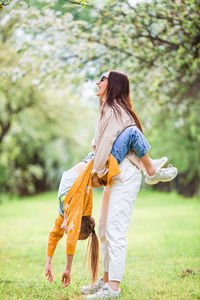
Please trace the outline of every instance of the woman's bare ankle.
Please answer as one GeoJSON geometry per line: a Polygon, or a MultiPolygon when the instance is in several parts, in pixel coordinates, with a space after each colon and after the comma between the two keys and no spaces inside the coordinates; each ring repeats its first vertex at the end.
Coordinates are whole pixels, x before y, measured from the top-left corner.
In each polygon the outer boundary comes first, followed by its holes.
{"type": "Polygon", "coordinates": [[[103,281],[107,283],[108,281],[108,272],[104,272],[102,279],[103,281]]]}
{"type": "Polygon", "coordinates": [[[116,281],[109,281],[108,284],[110,288],[114,291],[118,291],[120,282],[116,281]]]}

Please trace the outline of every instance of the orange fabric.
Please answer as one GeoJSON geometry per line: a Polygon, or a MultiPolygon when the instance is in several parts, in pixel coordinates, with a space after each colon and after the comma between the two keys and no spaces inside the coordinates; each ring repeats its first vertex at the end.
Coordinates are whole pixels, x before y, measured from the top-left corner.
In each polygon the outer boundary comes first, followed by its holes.
{"type": "Polygon", "coordinates": [[[63,222],[63,220],[64,218],[59,214],[57,218],[53,227],[49,233],[48,243],[47,248],[47,256],[53,256],[54,252],[59,241],[63,236],[65,231],[60,227],[63,222]]]}
{"type": "MultiPolygon", "coordinates": [[[[87,164],[85,169],[81,172],[69,191],[64,201],[64,207],[65,219],[60,216],[55,225],[59,227],[65,223],[67,224],[66,253],[68,255],[74,255],[75,251],[76,244],[79,236],[81,225],[82,216],[91,216],[92,214],[93,203],[92,182],[92,176],[91,172],[93,167],[93,158],[87,164]],[[64,222],[61,225],[61,217],[64,222]]],[[[63,236],[64,230],[60,228],[60,231],[56,226],[51,235],[50,231],[47,253],[49,253],[49,257],[54,251],[59,239],[63,236]],[[59,237],[60,238],[56,237],[56,231],[59,237]],[[55,248],[53,246],[55,240],[55,248]],[[61,232],[63,233],[61,237],[61,232]]],[[[107,166],[109,170],[107,176],[106,183],[104,184],[109,185],[111,180],[113,176],[120,174],[120,170],[116,159],[110,154],[108,159],[107,166]]]]}

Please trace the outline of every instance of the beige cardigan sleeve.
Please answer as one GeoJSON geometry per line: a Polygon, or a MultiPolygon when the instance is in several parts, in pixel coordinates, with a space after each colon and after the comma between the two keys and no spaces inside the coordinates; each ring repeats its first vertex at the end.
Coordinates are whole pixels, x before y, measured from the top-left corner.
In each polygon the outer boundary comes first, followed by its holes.
{"type": "Polygon", "coordinates": [[[109,107],[107,107],[104,113],[102,120],[100,119],[98,125],[100,128],[100,134],[98,138],[98,140],[95,146],[96,146],[95,153],[93,161],[93,167],[92,174],[93,174],[97,173],[98,177],[100,178],[104,176],[108,171],[108,169],[106,169],[106,164],[114,142],[119,135],[123,130],[123,128],[121,120],[118,112],[109,107]]]}
{"type": "Polygon", "coordinates": [[[98,128],[99,130],[98,125],[100,117],[99,116],[96,120],[96,124],[94,137],[93,138],[91,142],[91,147],[92,145],[93,152],[95,152],[96,146],[96,138],[98,134],[98,128]]]}

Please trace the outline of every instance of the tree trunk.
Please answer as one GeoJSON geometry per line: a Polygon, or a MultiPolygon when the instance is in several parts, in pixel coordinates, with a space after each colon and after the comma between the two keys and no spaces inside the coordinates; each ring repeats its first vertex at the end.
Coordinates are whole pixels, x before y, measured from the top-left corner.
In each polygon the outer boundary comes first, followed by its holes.
{"type": "Polygon", "coordinates": [[[192,197],[196,194],[198,194],[199,184],[199,176],[197,171],[196,171],[193,176],[192,178],[188,179],[187,172],[179,174],[177,180],[177,186],[176,184],[178,194],[180,194],[184,196],[185,197],[192,197]]]}

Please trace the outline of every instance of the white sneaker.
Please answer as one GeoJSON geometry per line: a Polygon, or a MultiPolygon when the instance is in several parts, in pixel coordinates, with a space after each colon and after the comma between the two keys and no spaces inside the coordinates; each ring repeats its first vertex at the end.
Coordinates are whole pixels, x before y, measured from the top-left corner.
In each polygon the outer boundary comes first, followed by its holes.
{"type": "MultiPolygon", "coordinates": [[[[168,159],[167,157],[163,157],[159,159],[152,159],[150,158],[151,161],[153,165],[156,169],[160,169],[167,163],[168,159]]],[[[145,167],[143,170],[143,173],[146,177],[147,173],[145,167]]]]}
{"type": "Polygon", "coordinates": [[[155,174],[153,176],[149,176],[147,173],[145,176],[145,183],[149,185],[153,185],[158,183],[159,181],[164,182],[168,182],[172,180],[177,176],[178,172],[177,168],[176,168],[171,165],[170,164],[167,168],[157,169],[155,174]]]}
{"type": "Polygon", "coordinates": [[[168,159],[167,157],[163,157],[159,159],[152,159],[150,158],[151,161],[155,168],[160,169],[167,163],[168,159]]]}
{"type": "Polygon", "coordinates": [[[121,291],[120,287],[118,290],[119,291],[115,291],[110,288],[108,284],[109,283],[105,283],[105,284],[102,288],[101,290],[96,293],[95,294],[86,296],[85,299],[108,299],[117,298],[119,295],[121,291]]]}
{"type": "Polygon", "coordinates": [[[99,291],[105,284],[105,282],[101,279],[103,278],[99,278],[93,285],[85,286],[81,288],[81,293],[85,294],[86,295],[91,293],[95,293],[99,291]]]}

